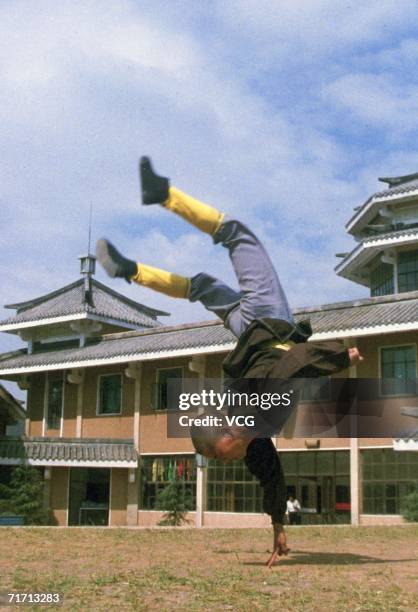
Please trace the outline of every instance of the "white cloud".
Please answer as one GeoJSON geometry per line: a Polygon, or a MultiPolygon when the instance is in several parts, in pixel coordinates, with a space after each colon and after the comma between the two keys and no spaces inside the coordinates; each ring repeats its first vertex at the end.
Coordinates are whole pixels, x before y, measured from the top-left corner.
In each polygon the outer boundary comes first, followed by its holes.
{"type": "Polygon", "coordinates": [[[389,127],[393,129],[416,132],[416,123],[410,119],[418,112],[418,85],[410,85],[396,80],[392,75],[374,74],[347,74],[327,86],[324,91],[324,97],[350,112],[355,119],[377,126],[381,129],[389,127]]]}
{"type": "Polygon", "coordinates": [[[335,51],[339,54],[350,53],[353,45],[365,43],[369,45],[377,41],[386,40],[389,34],[410,25],[411,15],[416,14],[416,3],[411,0],[403,0],[399,2],[392,0],[369,0],[366,4],[360,0],[348,3],[337,3],[331,0],[232,0],[218,3],[218,9],[231,29],[254,38],[256,46],[262,49],[264,53],[268,47],[275,61],[282,59],[284,63],[295,50],[299,49],[300,56],[321,56],[335,51]]]}
{"type": "MultiPolygon", "coordinates": [[[[89,204],[94,202],[93,235],[108,235],[125,253],[186,275],[205,270],[234,284],[233,272],[224,252],[158,208],[140,208],[136,162],[138,154],[151,153],[158,170],[169,175],[180,187],[242,218],[265,240],[294,305],[346,298],[366,292],[334,276],[334,253],[351,247],[343,227],[354,205],[362,203],[375,187],[376,174],[386,173],[384,164],[399,167],[414,157],[406,142],[396,143],[390,152],[362,141],[348,142],[340,134],[341,113],[379,127],[407,124],[407,115],[415,112],[415,89],[395,68],[415,49],[412,35],[403,43],[401,31],[408,26],[411,3],[377,2],[337,5],[328,1],[304,2],[218,2],[204,24],[200,6],[184,11],[184,3],[167,3],[168,19],[155,3],[122,1],[115,4],[90,1],[65,3],[16,1],[0,9],[0,117],[3,127],[0,143],[2,219],[2,303],[17,301],[45,293],[74,280],[78,274],[77,256],[86,250],[89,204]],[[359,67],[355,73],[346,64],[359,63],[366,53],[368,70],[359,67]],[[379,46],[378,50],[370,48],[370,40],[379,46]],[[385,48],[387,35],[393,37],[385,48]]],[[[174,312],[177,321],[209,317],[202,308],[106,279],[100,270],[97,277],[135,299],[174,312]]]]}

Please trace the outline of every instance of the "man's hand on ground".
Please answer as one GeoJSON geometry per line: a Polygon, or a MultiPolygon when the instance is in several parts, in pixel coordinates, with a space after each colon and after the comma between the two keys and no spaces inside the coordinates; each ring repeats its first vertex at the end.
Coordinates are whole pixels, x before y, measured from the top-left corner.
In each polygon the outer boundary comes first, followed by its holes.
{"type": "Polygon", "coordinates": [[[357,347],[353,347],[348,349],[349,357],[351,366],[352,365],[354,365],[364,360],[364,359],[361,355],[357,347]]]}
{"type": "Polygon", "coordinates": [[[273,551],[267,563],[267,567],[271,568],[277,560],[279,556],[287,555],[290,550],[287,546],[283,525],[274,522],[273,527],[273,551]]]}

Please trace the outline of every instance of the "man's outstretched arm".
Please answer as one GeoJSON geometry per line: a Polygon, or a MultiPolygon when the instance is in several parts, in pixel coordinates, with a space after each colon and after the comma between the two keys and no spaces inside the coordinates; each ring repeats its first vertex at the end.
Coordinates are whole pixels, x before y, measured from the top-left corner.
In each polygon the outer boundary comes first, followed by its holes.
{"type": "Polygon", "coordinates": [[[342,342],[336,341],[329,341],[325,342],[308,342],[296,344],[292,349],[287,352],[277,364],[277,371],[271,372],[270,377],[275,374],[277,378],[314,378],[322,376],[330,376],[339,372],[363,360],[357,348],[347,348],[342,342]]]}
{"type": "Polygon", "coordinates": [[[279,555],[286,554],[289,550],[287,547],[283,526],[286,507],[286,490],[284,474],[280,460],[276,449],[271,439],[263,438],[255,438],[248,446],[245,462],[250,472],[257,477],[263,490],[263,510],[271,516],[273,527],[273,552],[267,563],[268,567],[272,566],[279,555]]]}

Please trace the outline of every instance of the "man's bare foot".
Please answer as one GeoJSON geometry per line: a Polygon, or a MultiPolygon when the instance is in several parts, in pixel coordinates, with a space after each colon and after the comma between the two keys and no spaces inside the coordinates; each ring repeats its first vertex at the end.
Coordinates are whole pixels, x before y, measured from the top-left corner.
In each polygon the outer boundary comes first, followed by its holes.
{"type": "Polygon", "coordinates": [[[351,365],[355,365],[355,364],[364,360],[364,359],[361,355],[357,347],[353,347],[348,349],[349,356],[350,362],[351,365]]]}

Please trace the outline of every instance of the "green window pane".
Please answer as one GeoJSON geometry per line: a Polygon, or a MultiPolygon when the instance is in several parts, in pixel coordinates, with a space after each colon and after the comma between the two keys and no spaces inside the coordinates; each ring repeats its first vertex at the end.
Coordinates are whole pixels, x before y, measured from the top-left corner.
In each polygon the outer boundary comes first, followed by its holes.
{"type": "Polygon", "coordinates": [[[169,408],[168,403],[168,386],[170,382],[170,389],[176,392],[181,392],[181,383],[183,376],[183,369],[180,367],[176,368],[172,368],[162,369],[157,371],[157,378],[156,382],[153,386],[153,409],[158,410],[165,410],[169,408]]]}
{"type": "Polygon", "coordinates": [[[281,452],[279,454],[283,469],[284,473],[287,475],[297,475],[297,457],[298,453],[294,452],[281,452]]]}
{"type": "Polygon", "coordinates": [[[393,294],[394,292],[393,266],[389,264],[381,263],[371,272],[371,295],[374,296],[393,294]]]}
{"type": "Polygon", "coordinates": [[[391,395],[416,394],[416,378],[417,374],[416,357],[416,351],[414,346],[404,346],[402,347],[395,347],[383,348],[381,351],[381,377],[383,378],[381,389],[383,395],[391,395]]]}
{"type": "Polygon", "coordinates": [[[418,290],[418,250],[412,250],[414,251],[400,252],[398,258],[398,284],[400,292],[418,290]]]}
{"type": "Polygon", "coordinates": [[[48,381],[48,395],[47,418],[47,429],[59,429],[61,424],[63,396],[63,379],[53,380],[48,381]]]}
{"type": "Polygon", "coordinates": [[[348,451],[336,451],[335,455],[336,461],[336,474],[350,474],[350,457],[348,451]]]}
{"type": "Polygon", "coordinates": [[[322,451],[317,453],[317,474],[334,474],[334,452],[330,451],[322,451]]]}
{"type": "Polygon", "coordinates": [[[119,373],[114,375],[102,376],[99,379],[99,414],[115,414],[120,413],[121,409],[122,376],[119,373]]]}
{"type": "Polygon", "coordinates": [[[299,457],[299,474],[308,475],[312,475],[316,474],[316,458],[317,452],[305,451],[307,452],[302,452],[298,453],[299,457]]]}
{"type": "Polygon", "coordinates": [[[385,489],[385,494],[386,498],[395,498],[397,495],[397,489],[395,484],[391,483],[392,484],[386,484],[385,489]]]}

